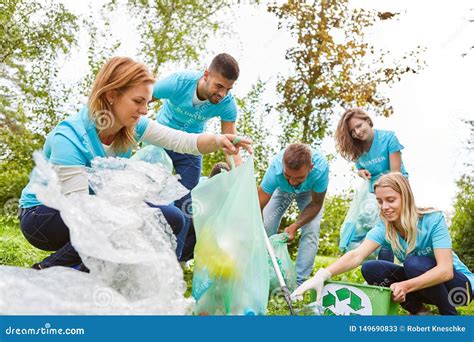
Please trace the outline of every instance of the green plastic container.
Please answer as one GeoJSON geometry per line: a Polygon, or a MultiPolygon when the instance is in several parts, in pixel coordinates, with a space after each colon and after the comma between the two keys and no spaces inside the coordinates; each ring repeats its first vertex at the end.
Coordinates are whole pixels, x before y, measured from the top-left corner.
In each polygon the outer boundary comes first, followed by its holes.
{"type": "MultiPolygon", "coordinates": [[[[324,315],[397,315],[399,304],[391,300],[391,290],[386,287],[382,287],[335,281],[327,281],[323,289],[322,298],[322,305],[324,309],[324,315]]],[[[310,293],[310,298],[313,303],[316,299],[316,293],[313,289],[310,293]]]]}

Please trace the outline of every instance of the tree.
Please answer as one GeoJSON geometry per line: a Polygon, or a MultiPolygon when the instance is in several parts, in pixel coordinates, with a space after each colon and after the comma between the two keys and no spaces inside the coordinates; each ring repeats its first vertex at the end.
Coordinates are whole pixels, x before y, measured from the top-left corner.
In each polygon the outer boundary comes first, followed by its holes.
{"type": "Polygon", "coordinates": [[[379,21],[392,19],[396,14],[388,12],[382,13],[360,9],[352,9],[348,7],[349,0],[328,0],[298,1],[290,0],[282,5],[269,5],[268,11],[275,14],[279,20],[278,29],[287,29],[296,40],[297,45],[287,50],[286,58],[294,64],[294,73],[286,78],[281,78],[278,84],[278,90],[283,97],[277,108],[281,113],[280,120],[284,130],[281,140],[284,145],[290,142],[299,141],[318,144],[329,132],[330,120],[341,107],[363,106],[385,116],[391,115],[393,111],[388,98],[384,96],[380,90],[381,85],[389,85],[399,80],[402,75],[409,72],[417,73],[420,61],[408,63],[408,58],[416,58],[417,52],[413,51],[403,58],[406,64],[396,63],[387,67],[385,60],[390,51],[378,51],[365,40],[365,31],[379,21]]]}
{"type": "MultiPolygon", "coordinates": [[[[265,91],[265,83],[259,79],[246,96],[236,99],[240,114],[237,123],[237,131],[244,136],[251,137],[254,157],[255,172],[257,184],[260,183],[267,169],[272,157],[276,152],[274,145],[271,140],[271,134],[269,130],[265,125],[266,118],[270,115],[272,108],[269,104],[263,102],[262,98],[265,91]]],[[[207,175],[210,171],[215,163],[221,161],[225,161],[225,157],[221,151],[204,156],[203,164],[203,173],[207,175]]],[[[216,126],[213,131],[217,131],[216,126]]]]}
{"type": "Polygon", "coordinates": [[[341,255],[341,251],[339,249],[339,241],[340,229],[342,225],[350,206],[351,198],[348,194],[338,195],[328,196],[325,201],[323,217],[321,222],[320,233],[320,243],[318,251],[318,255],[333,256],[337,256],[341,255]]]}
{"type": "Polygon", "coordinates": [[[32,165],[31,153],[42,145],[45,133],[58,122],[56,114],[62,105],[62,98],[67,97],[68,91],[56,78],[58,70],[56,59],[60,53],[66,54],[75,43],[75,33],[78,29],[76,16],[66,10],[62,4],[56,4],[49,1],[41,1],[5,0],[0,5],[0,40],[2,48],[0,55],[0,145],[1,150],[0,169],[0,204],[18,196],[27,181],[32,165]]]}
{"type": "MultiPolygon", "coordinates": [[[[453,248],[460,258],[465,262],[469,269],[474,270],[474,238],[472,232],[474,225],[474,186],[473,161],[471,159],[466,162],[468,173],[461,176],[457,183],[458,190],[456,196],[454,207],[455,211],[451,223],[451,230],[453,233],[453,248]]],[[[474,120],[464,120],[468,124],[471,130],[471,135],[466,148],[469,156],[472,158],[474,147],[474,120]]]]}
{"type": "Polygon", "coordinates": [[[465,262],[469,269],[474,270],[474,238],[472,233],[474,226],[474,177],[470,175],[464,175],[458,180],[457,184],[458,190],[454,206],[455,212],[451,224],[451,230],[453,233],[453,248],[460,258],[465,262]]]}
{"type": "MultiPolygon", "coordinates": [[[[179,62],[188,63],[198,60],[200,49],[207,41],[223,25],[216,18],[216,13],[221,10],[230,6],[228,1],[220,0],[205,2],[198,0],[171,1],[167,0],[127,0],[125,5],[135,20],[136,28],[140,37],[140,49],[139,54],[150,68],[154,74],[158,74],[161,66],[168,62],[175,63],[179,62]]],[[[110,9],[116,9],[119,4],[119,0],[113,0],[106,6],[110,9]]]]}

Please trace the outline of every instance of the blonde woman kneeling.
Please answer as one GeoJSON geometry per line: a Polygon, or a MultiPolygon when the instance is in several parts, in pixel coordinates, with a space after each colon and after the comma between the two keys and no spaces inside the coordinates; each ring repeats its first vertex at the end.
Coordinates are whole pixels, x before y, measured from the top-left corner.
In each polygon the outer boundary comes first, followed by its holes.
{"type": "Polygon", "coordinates": [[[393,298],[412,314],[422,314],[427,311],[425,304],[435,304],[442,315],[457,315],[453,300],[454,292],[464,299],[462,303],[456,302],[457,305],[468,305],[473,295],[474,276],[452,250],[452,245],[446,222],[442,212],[431,209],[416,208],[412,191],[406,178],[400,172],[392,172],[381,177],[374,185],[376,197],[379,204],[382,221],[368,233],[363,243],[356,249],[345,254],[326,269],[319,269],[313,278],[309,279],[296,289],[292,296],[299,297],[306,291],[312,289],[317,291],[319,302],[325,281],[334,276],[355,268],[380,246],[391,247],[395,255],[403,264],[399,265],[385,260],[372,260],[364,262],[361,269],[363,277],[369,284],[390,287],[393,298]],[[458,292],[462,290],[462,297],[458,292]]]}

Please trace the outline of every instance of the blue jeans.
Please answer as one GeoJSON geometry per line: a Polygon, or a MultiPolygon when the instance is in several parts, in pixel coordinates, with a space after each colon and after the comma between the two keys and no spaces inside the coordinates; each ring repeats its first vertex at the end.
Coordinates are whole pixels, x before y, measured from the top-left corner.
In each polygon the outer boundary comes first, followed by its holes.
{"type": "MultiPolygon", "coordinates": [[[[422,308],[423,303],[436,305],[441,315],[458,315],[454,303],[458,306],[468,304],[468,298],[472,299],[473,293],[470,282],[466,276],[460,272],[454,270],[454,277],[449,281],[430,287],[406,294],[406,301],[400,304],[410,313],[415,314],[422,308]],[[465,302],[459,302],[459,298],[463,298],[465,302]]],[[[393,283],[399,282],[420,276],[436,266],[436,259],[426,256],[412,256],[407,257],[402,266],[390,262],[379,260],[374,260],[366,261],[362,266],[362,274],[366,281],[371,285],[376,285],[388,287],[393,283]]]]}
{"type": "MultiPolygon", "coordinates": [[[[323,210],[322,208],[318,215],[311,221],[301,228],[301,237],[299,242],[298,253],[296,261],[297,283],[299,285],[310,276],[312,271],[319,244],[320,224],[322,218],[323,210]]],[[[276,234],[280,225],[282,217],[295,198],[299,209],[301,211],[312,201],[311,192],[296,194],[283,192],[276,188],[269,202],[264,208],[263,213],[264,226],[268,236],[276,234]]]]}
{"type": "Polygon", "coordinates": [[[388,248],[382,246],[379,251],[377,259],[380,260],[382,260],[392,262],[394,261],[394,255],[392,250],[388,248]]]}
{"type": "MultiPolygon", "coordinates": [[[[42,205],[21,209],[20,220],[21,231],[30,244],[37,248],[46,251],[55,251],[50,255],[40,262],[41,268],[45,268],[55,266],[63,266],[70,267],[78,265],[82,262],[79,255],[70,242],[69,230],[63,221],[58,210],[42,205]]],[[[149,204],[150,206],[159,208],[162,212],[165,218],[173,230],[174,234],[177,235],[184,225],[184,216],[180,210],[172,206],[157,206],[149,204]]]]}
{"type": "MultiPolygon", "coordinates": [[[[173,163],[176,173],[181,176],[180,183],[189,190],[192,190],[199,182],[202,166],[202,156],[178,153],[170,150],[165,150],[171,159],[173,163]]],[[[177,244],[176,255],[180,261],[189,258],[188,254],[192,255],[194,247],[196,241],[194,237],[194,228],[192,225],[191,201],[192,201],[190,192],[186,195],[173,203],[177,208],[181,209],[185,216],[185,224],[181,232],[177,236],[177,244]]]]}

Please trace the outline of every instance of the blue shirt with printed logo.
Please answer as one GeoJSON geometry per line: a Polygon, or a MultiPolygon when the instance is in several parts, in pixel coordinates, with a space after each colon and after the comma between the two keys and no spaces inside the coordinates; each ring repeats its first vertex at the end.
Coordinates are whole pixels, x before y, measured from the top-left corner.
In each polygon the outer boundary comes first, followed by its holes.
{"type": "MultiPolygon", "coordinates": [[[[434,258],[434,249],[441,248],[452,248],[452,244],[447,225],[443,213],[439,211],[425,214],[419,219],[415,249],[407,255],[406,253],[408,246],[407,242],[397,233],[398,238],[402,249],[401,251],[396,251],[392,248],[397,259],[402,262],[410,255],[423,256],[428,256],[434,258]]],[[[377,225],[367,233],[366,238],[388,248],[391,248],[390,242],[386,240],[386,228],[383,222],[379,221],[377,225]]],[[[453,266],[455,270],[463,274],[469,279],[471,286],[474,292],[474,276],[453,251],[453,266]]]]}
{"type": "MultiPolygon", "coordinates": [[[[96,157],[107,157],[102,144],[99,138],[94,121],[90,119],[88,108],[84,107],[81,111],[69,117],[57,125],[50,133],[46,139],[42,153],[45,160],[52,164],[67,166],[81,166],[90,167],[92,160],[96,157]]],[[[37,200],[35,193],[31,191],[31,185],[36,182],[38,176],[34,168],[30,176],[30,181],[22,192],[19,204],[21,208],[27,208],[43,204],[37,200]]],[[[137,141],[140,141],[150,121],[148,118],[141,116],[135,128],[135,137],[137,141]]],[[[116,157],[130,158],[132,150],[131,147],[126,153],[118,153],[116,157]]]]}
{"type": "MultiPolygon", "coordinates": [[[[356,167],[358,170],[365,169],[371,173],[371,179],[370,181],[372,192],[374,183],[385,173],[390,172],[390,154],[401,151],[404,147],[400,143],[394,132],[391,131],[379,130],[374,129],[374,137],[370,149],[366,152],[362,154],[356,162],[356,167]]],[[[404,165],[402,160],[401,169],[401,173],[408,179],[408,174],[405,169],[404,165]]]]}
{"type": "Polygon", "coordinates": [[[299,194],[312,190],[317,193],[321,193],[327,190],[329,179],[329,168],[328,163],[324,155],[312,148],[312,161],[314,165],[307,178],[297,187],[290,185],[284,175],[283,164],[283,155],[285,150],[283,150],[274,157],[262,180],[261,187],[265,193],[272,194],[277,188],[283,192],[299,194]]]}
{"type": "Polygon", "coordinates": [[[237,116],[237,107],[233,95],[229,92],[219,103],[214,104],[209,101],[197,105],[193,105],[193,97],[195,93],[199,79],[203,76],[203,72],[191,71],[185,71],[172,74],[167,77],[156,82],[153,89],[153,97],[157,99],[164,99],[163,104],[158,113],[156,118],[158,122],[171,128],[192,133],[201,133],[205,130],[207,121],[214,117],[220,117],[222,121],[236,122],[237,116]]]}

